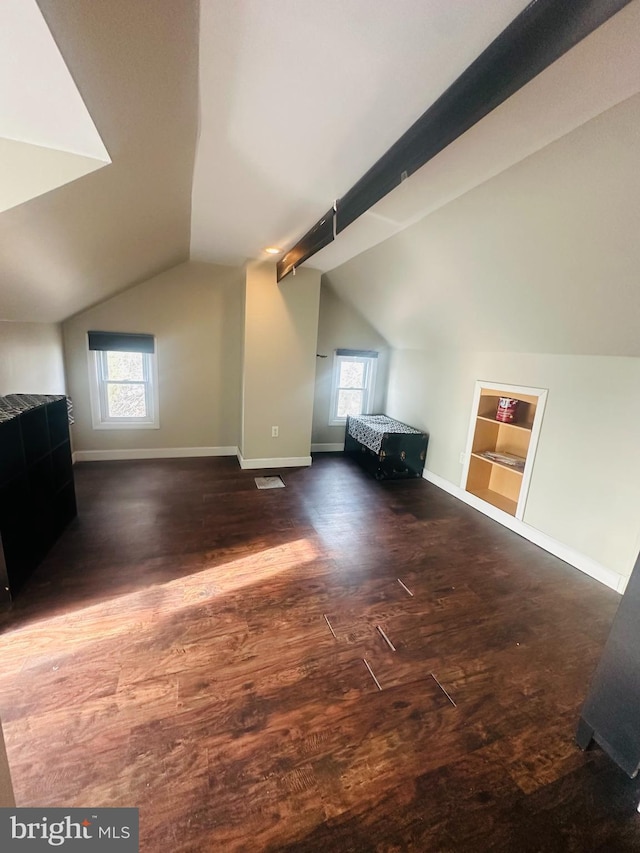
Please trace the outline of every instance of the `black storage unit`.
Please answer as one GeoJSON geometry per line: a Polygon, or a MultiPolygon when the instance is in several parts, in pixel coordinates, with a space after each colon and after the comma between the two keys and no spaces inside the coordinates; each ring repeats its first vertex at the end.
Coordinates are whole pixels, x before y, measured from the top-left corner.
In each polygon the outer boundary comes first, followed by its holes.
{"type": "Polygon", "coordinates": [[[640,559],[639,555],[618,609],[600,661],[593,677],[587,697],[582,708],[577,734],[577,742],[581,748],[586,749],[594,739],[630,777],[635,777],[640,769],[640,719],[637,712],[640,707],[640,559]]]}
{"type": "Polygon", "coordinates": [[[49,395],[18,395],[0,396],[0,600],[6,602],[11,600],[29,575],[41,561],[66,526],[77,515],[66,397],[49,395]]]}
{"type": "Polygon", "coordinates": [[[361,415],[347,417],[344,451],[378,479],[404,479],[422,476],[425,462],[428,440],[427,434],[385,415],[361,415]]]}

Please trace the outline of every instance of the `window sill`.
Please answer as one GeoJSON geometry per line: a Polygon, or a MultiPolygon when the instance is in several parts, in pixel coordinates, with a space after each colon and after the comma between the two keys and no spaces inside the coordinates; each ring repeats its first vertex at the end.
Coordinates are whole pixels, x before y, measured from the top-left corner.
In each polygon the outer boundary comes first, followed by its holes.
{"type": "Polygon", "coordinates": [[[145,422],[115,422],[111,423],[107,422],[93,422],[92,426],[94,430],[152,430],[159,429],[160,427],[159,423],[145,422]]]}

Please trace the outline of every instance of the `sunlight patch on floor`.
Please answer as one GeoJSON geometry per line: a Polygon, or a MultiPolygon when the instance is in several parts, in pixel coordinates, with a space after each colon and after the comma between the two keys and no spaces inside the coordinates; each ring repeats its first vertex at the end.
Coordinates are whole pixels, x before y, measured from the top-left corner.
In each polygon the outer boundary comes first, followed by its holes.
{"type": "Polygon", "coordinates": [[[162,583],[69,613],[10,629],[0,639],[0,650],[6,664],[16,659],[56,653],[77,651],[87,643],[110,638],[139,629],[145,624],[176,612],[234,592],[241,588],[253,585],[311,562],[320,556],[318,549],[310,539],[303,538],[220,564],[162,583]]]}

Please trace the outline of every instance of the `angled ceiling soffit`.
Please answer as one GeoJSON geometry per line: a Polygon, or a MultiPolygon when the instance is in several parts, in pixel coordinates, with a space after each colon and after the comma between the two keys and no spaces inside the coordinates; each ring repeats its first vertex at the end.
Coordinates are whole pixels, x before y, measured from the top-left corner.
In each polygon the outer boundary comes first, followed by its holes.
{"type": "Polygon", "coordinates": [[[0,213],[110,164],[111,160],[84,102],[35,0],[3,0],[0,6],[0,153],[0,213]]]}

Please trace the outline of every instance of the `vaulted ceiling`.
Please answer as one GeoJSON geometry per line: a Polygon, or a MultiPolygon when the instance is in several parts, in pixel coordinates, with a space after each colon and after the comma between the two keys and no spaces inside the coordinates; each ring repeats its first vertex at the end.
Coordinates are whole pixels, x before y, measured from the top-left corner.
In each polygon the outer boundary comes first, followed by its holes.
{"type": "MultiPolygon", "coordinates": [[[[91,0],[38,0],[42,12],[111,159],[111,164],[15,207],[0,213],[0,319],[20,321],[58,321],[127,287],[188,258],[190,235],[190,199],[197,125],[198,71],[198,7],[195,0],[110,0],[104,3],[91,0]]],[[[50,81],[40,74],[31,83],[47,91],[50,81]]]]}
{"type": "MultiPolygon", "coordinates": [[[[389,0],[373,3],[368,0],[186,0],[108,0],[38,0],[39,6],[112,161],[110,165],[0,213],[0,320],[58,321],[187,258],[234,264],[259,255],[266,245],[289,246],[356,181],[527,4],[526,0],[496,0],[482,4],[469,0],[389,0]]],[[[636,0],[493,112],[368,212],[308,263],[328,271],[404,229],[640,91],[640,0],[636,0]]],[[[398,324],[384,331],[395,340],[398,324]]]]}
{"type": "Polygon", "coordinates": [[[0,6],[0,80],[8,82],[0,88],[0,211],[6,210],[107,165],[110,158],[49,30],[34,0],[5,0],[0,6]]]}

